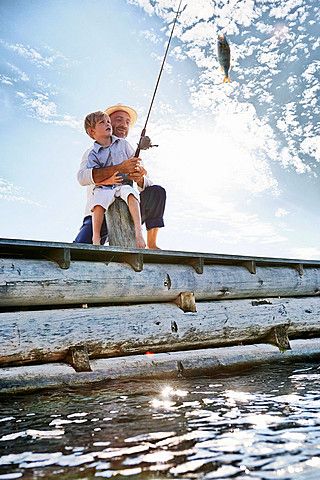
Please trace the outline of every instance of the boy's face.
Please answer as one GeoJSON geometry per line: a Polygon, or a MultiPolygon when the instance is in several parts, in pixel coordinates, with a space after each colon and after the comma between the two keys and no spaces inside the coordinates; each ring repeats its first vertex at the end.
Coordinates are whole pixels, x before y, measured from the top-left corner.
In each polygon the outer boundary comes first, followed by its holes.
{"type": "Polygon", "coordinates": [[[108,138],[112,135],[112,128],[110,118],[109,116],[105,114],[96,124],[95,127],[90,129],[91,130],[90,135],[93,138],[97,141],[103,141],[108,138]]]}

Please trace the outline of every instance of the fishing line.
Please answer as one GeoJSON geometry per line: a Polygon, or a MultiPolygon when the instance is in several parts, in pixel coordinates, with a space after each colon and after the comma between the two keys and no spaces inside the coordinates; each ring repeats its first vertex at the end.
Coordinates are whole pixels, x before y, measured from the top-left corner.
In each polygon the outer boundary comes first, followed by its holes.
{"type": "Polygon", "coordinates": [[[141,149],[145,149],[151,147],[151,143],[149,138],[145,136],[147,124],[149,119],[153,104],[158,87],[164,66],[167,56],[171,41],[176,23],[180,10],[182,0],[180,0],[176,16],[175,17],[173,25],[167,46],[158,77],[152,98],[147,116],[143,129],[141,133],[139,142],[135,153],[135,157],[139,157],[140,151],[141,149]]]}

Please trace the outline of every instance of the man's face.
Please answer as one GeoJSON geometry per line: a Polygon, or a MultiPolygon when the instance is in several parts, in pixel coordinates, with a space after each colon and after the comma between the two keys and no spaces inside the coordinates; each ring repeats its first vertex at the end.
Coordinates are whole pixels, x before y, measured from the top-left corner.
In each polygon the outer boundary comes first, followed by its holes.
{"type": "Polygon", "coordinates": [[[129,131],[130,125],[131,120],[129,114],[123,111],[115,111],[117,112],[113,112],[110,116],[113,132],[117,137],[123,138],[127,137],[129,131]]]}

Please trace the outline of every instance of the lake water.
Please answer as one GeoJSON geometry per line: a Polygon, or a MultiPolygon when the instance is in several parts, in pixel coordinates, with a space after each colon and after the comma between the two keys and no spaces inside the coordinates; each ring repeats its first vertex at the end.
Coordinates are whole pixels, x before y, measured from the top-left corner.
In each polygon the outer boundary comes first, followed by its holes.
{"type": "Polygon", "coordinates": [[[95,388],[76,390],[64,390],[0,399],[0,479],[87,479],[100,478],[161,479],[298,479],[318,480],[320,476],[320,366],[314,363],[268,365],[238,374],[169,381],[139,381],[106,383],[95,388]]]}

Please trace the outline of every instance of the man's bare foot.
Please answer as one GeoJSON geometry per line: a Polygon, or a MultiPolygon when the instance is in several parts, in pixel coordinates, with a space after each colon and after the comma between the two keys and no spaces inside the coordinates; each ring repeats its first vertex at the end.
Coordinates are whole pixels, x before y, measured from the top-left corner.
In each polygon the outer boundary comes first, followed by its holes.
{"type": "Polygon", "coordinates": [[[157,250],[161,250],[160,247],[159,247],[156,245],[148,245],[147,249],[148,247],[148,249],[157,250]]]}
{"type": "Polygon", "coordinates": [[[160,249],[157,245],[157,239],[159,228],[157,227],[155,227],[148,230],[147,231],[147,243],[148,249],[156,250],[160,250],[160,249]]]}
{"type": "Polygon", "coordinates": [[[96,237],[97,236],[93,236],[92,241],[93,245],[99,245],[101,244],[101,240],[100,236],[96,237]]]}

